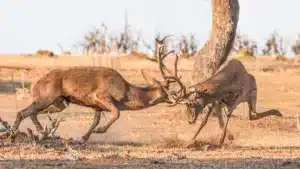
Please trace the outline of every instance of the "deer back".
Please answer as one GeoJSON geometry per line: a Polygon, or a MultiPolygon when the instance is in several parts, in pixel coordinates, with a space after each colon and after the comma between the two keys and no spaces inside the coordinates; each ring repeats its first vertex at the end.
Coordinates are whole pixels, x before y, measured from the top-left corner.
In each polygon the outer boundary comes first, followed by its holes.
{"type": "Polygon", "coordinates": [[[247,72],[243,64],[239,60],[235,59],[231,59],[223,64],[217,72],[211,77],[205,81],[201,83],[199,83],[189,87],[189,90],[192,91],[196,90],[198,91],[202,91],[206,90],[207,93],[214,93],[219,92],[223,88],[232,85],[233,83],[237,84],[243,82],[244,77],[247,72]]]}
{"type": "Polygon", "coordinates": [[[37,82],[33,89],[34,96],[39,97],[53,95],[53,97],[58,96],[72,96],[78,99],[81,99],[93,93],[101,94],[101,97],[112,97],[115,99],[120,100],[125,97],[126,90],[128,90],[128,83],[119,73],[112,69],[101,67],[94,68],[90,67],[81,67],[79,68],[73,68],[65,70],[58,69],[52,71],[47,74],[37,82]]]}

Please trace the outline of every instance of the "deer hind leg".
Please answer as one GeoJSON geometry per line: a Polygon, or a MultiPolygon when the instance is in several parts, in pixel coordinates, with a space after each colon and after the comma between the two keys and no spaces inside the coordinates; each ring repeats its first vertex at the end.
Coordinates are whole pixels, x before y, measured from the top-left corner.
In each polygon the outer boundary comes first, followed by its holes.
{"type": "Polygon", "coordinates": [[[257,111],[256,110],[257,95],[257,91],[255,90],[254,89],[248,97],[248,100],[247,101],[249,110],[248,113],[248,119],[250,120],[254,119],[251,117],[256,116],[257,111]]]}
{"type": "Polygon", "coordinates": [[[99,110],[95,110],[94,119],[92,124],[90,128],[87,133],[83,136],[82,137],[83,140],[87,141],[92,133],[93,133],[93,131],[97,126],[99,124],[101,115],[101,111],[99,110]]]}
{"type": "Polygon", "coordinates": [[[64,103],[65,99],[62,97],[58,97],[53,103],[52,105],[51,105],[47,108],[43,110],[38,112],[31,115],[30,116],[31,119],[33,123],[36,127],[36,128],[39,133],[43,133],[43,131],[44,131],[42,126],[38,120],[37,118],[38,114],[45,114],[49,113],[50,114],[63,111],[67,106],[68,108],[69,102],[64,103]]]}
{"type": "Polygon", "coordinates": [[[109,127],[120,117],[120,113],[118,109],[114,104],[111,98],[107,98],[105,99],[97,99],[97,102],[101,105],[105,106],[106,109],[110,110],[112,114],[112,118],[111,119],[105,126],[101,127],[99,127],[92,132],[95,133],[102,133],[106,132],[109,127]]]}
{"type": "Polygon", "coordinates": [[[214,106],[214,103],[207,105],[208,109],[207,110],[204,118],[199,127],[190,141],[188,141],[185,145],[185,147],[188,147],[193,144],[196,140],[196,138],[200,132],[207,123],[209,117],[211,113],[214,106]]]}
{"type": "Polygon", "coordinates": [[[55,99],[47,98],[43,99],[42,99],[34,101],[31,105],[22,110],[17,113],[17,116],[15,121],[11,129],[11,130],[13,133],[17,130],[19,126],[22,121],[23,120],[29,116],[36,114],[40,111],[41,111],[47,108],[53,103],[55,99]]]}

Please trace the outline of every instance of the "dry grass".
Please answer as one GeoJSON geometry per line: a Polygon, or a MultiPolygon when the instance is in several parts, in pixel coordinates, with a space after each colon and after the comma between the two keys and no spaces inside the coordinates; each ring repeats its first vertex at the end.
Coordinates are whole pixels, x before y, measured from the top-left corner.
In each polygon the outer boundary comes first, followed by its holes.
{"type": "MultiPolygon", "coordinates": [[[[190,139],[200,122],[192,125],[188,124],[184,111],[184,106],[167,107],[163,104],[139,111],[121,111],[121,118],[104,134],[93,134],[86,145],[71,145],[67,147],[62,143],[54,145],[50,143],[33,145],[29,143],[13,144],[3,143],[0,149],[0,168],[140,168],[198,168],[202,167],[211,168],[295,168],[300,167],[300,136],[297,127],[296,117],[300,106],[298,99],[300,95],[300,83],[298,83],[300,68],[289,62],[243,59],[248,70],[256,76],[258,87],[258,112],[263,112],[274,108],[282,113],[283,117],[272,116],[249,122],[244,118],[247,111],[247,105],[241,104],[233,114],[234,116],[230,122],[228,127],[235,140],[226,140],[224,148],[212,150],[206,146],[218,143],[221,130],[217,126],[217,118],[211,117],[207,125],[198,137],[198,144],[193,149],[185,149],[180,147],[184,142],[190,139]],[[270,66],[277,71],[267,72],[262,71],[265,66],[270,66]]],[[[3,56],[1,64],[5,68],[0,68],[0,85],[5,86],[0,92],[0,116],[11,124],[14,120],[16,112],[30,104],[31,99],[18,100],[14,91],[8,92],[15,84],[11,80],[11,74],[19,75],[22,71],[25,76],[25,81],[31,84],[55,67],[86,66],[92,66],[92,60],[86,57],[76,56],[66,56],[55,58],[43,58],[19,56],[3,56]]],[[[93,115],[90,109],[72,105],[56,116],[61,117],[66,117],[66,121],[62,123],[57,132],[61,137],[66,138],[80,136],[86,132],[92,121],[93,115]]],[[[138,71],[143,68],[152,75],[161,80],[156,63],[140,59],[120,58],[121,67],[118,71],[131,83],[144,83],[143,77],[138,75],[138,71]]],[[[188,76],[193,64],[191,60],[183,59],[180,63],[179,68],[185,82],[189,81],[188,76]]],[[[35,128],[29,118],[21,124],[20,129],[25,131],[26,127],[35,128]]],[[[107,119],[102,118],[100,125],[106,124],[111,115],[105,112],[107,119]]],[[[46,116],[40,114],[39,119],[44,124],[48,122],[46,116]]],[[[172,65],[170,58],[168,65],[172,65]]]]}

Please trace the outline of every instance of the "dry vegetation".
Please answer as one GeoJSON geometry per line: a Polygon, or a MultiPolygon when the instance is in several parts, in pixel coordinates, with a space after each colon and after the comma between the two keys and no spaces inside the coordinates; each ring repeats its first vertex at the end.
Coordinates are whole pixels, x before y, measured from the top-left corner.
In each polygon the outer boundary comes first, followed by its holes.
{"type": "MultiPolygon", "coordinates": [[[[295,168],[300,167],[300,137],[296,119],[299,107],[298,99],[300,95],[300,85],[298,81],[300,74],[299,65],[290,62],[274,61],[267,59],[246,59],[242,60],[249,72],[256,76],[258,87],[258,112],[263,112],[275,109],[282,113],[283,117],[272,116],[249,122],[245,117],[247,110],[246,105],[240,105],[234,114],[228,127],[234,137],[234,140],[226,140],[223,149],[213,149],[212,145],[216,144],[219,138],[221,130],[215,127],[218,123],[215,117],[210,118],[209,122],[198,137],[198,145],[190,149],[180,148],[181,143],[190,139],[200,122],[192,125],[188,124],[183,106],[168,107],[163,104],[140,111],[126,111],[121,114],[121,118],[104,134],[93,134],[87,144],[72,144],[54,139],[39,143],[20,142],[13,144],[2,140],[0,150],[0,166],[4,168],[106,168],[196,168],[201,166],[211,168],[240,168],[244,167],[255,168],[295,168]]],[[[93,65],[91,59],[84,57],[69,56],[54,58],[42,58],[18,56],[1,56],[2,60],[0,71],[0,92],[1,108],[0,117],[11,124],[15,119],[17,111],[27,106],[31,101],[30,97],[22,97],[18,99],[14,89],[23,87],[18,81],[22,73],[27,87],[55,67],[63,68],[72,66],[93,65]]],[[[73,105],[57,115],[57,118],[65,117],[57,131],[57,135],[66,138],[81,136],[88,128],[94,116],[91,109],[73,105]]],[[[145,59],[134,59],[128,60],[125,56],[120,58],[121,67],[117,70],[131,83],[145,83],[138,71],[142,68],[159,79],[161,79],[157,64],[145,59]]],[[[181,59],[179,63],[179,73],[184,77],[183,81],[188,83],[193,60],[181,59]]],[[[35,128],[29,118],[20,125],[20,130],[26,132],[26,128],[35,128]]],[[[105,113],[106,119],[102,115],[100,126],[110,119],[110,113],[105,113]]],[[[44,125],[48,123],[48,119],[44,114],[38,117],[44,125]]],[[[171,63],[171,58],[167,62],[171,63]]]]}

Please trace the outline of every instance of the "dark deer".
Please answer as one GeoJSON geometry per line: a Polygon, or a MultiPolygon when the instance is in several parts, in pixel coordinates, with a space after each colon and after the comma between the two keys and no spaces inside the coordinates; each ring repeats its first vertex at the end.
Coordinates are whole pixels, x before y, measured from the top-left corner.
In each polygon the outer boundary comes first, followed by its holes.
{"type": "Polygon", "coordinates": [[[188,87],[188,94],[182,98],[178,97],[176,98],[172,98],[176,100],[176,103],[186,104],[189,108],[188,115],[188,121],[190,124],[195,123],[197,119],[200,112],[202,112],[205,107],[207,109],[204,119],[201,123],[198,129],[194,135],[191,140],[186,146],[188,146],[195,142],[196,137],[202,129],[206,124],[209,116],[215,103],[218,101],[222,103],[227,107],[226,115],[227,117],[220,141],[220,147],[223,144],[226,133],[228,122],[231,115],[233,111],[239,104],[243,102],[247,102],[249,106],[249,119],[252,120],[256,114],[257,88],[256,81],[254,76],[248,73],[244,66],[240,61],[236,59],[232,59],[224,63],[216,73],[212,77],[205,81],[201,83],[196,84],[192,86],[188,87]],[[199,110],[195,111],[192,111],[191,107],[195,107],[199,110]]]}
{"type": "MultiPolygon", "coordinates": [[[[32,90],[33,100],[32,104],[26,108],[18,112],[16,119],[11,129],[12,134],[17,132],[21,121],[28,117],[30,117],[38,132],[43,132],[43,128],[37,118],[38,114],[49,112],[49,113],[60,112],[66,108],[70,103],[93,108],[95,111],[93,122],[86,134],[81,138],[85,141],[88,140],[92,133],[101,133],[106,132],[109,127],[119,118],[121,110],[139,110],[164,102],[170,103],[174,102],[174,95],[179,94],[175,92],[177,91],[169,92],[169,84],[179,82],[182,88],[184,87],[177,76],[177,73],[170,76],[166,76],[163,69],[165,66],[162,61],[167,56],[174,51],[172,51],[166,54],[162,54],[164,47],[159,39],[157,42],[160,45],[159,50],[159,67],[164,79],[165,80],[161,82],[143,72],[142,69],[142,74],[149,85],[146,87],[141,87],[129,83],[116,71],[112,69],[103,67],[77,67],[64,70],[59,69],[53,70],[40,79],[35,85],[32,90]],[[109,111],[112,113],[112,117],[108,123],[102,127],[95,129],[99,123],[102,110],[103,111],[109,111]]],[[[176,59],[175,66],[175,73],[177,70],[177,63],[178,59],[176,59]]]]}

